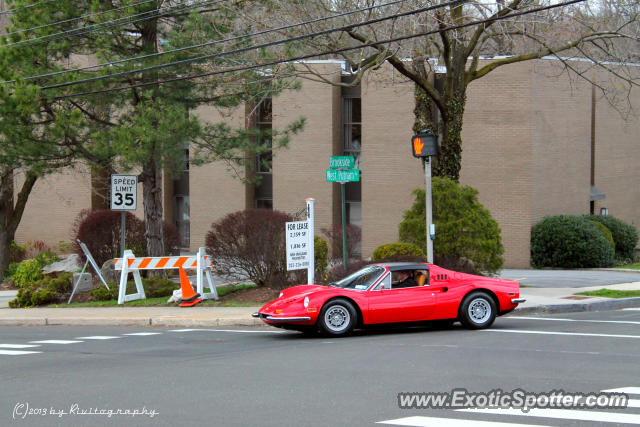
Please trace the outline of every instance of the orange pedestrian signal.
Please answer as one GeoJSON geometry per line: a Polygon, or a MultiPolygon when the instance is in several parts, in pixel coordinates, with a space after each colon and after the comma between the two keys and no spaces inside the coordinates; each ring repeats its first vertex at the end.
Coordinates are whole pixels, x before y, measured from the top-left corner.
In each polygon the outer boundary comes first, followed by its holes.
{"type": "Polygon", "coordinates": [[[414,137],[413,140],[413,155],[417,157],[422,156],[423,149],[424,147],[424,143],[422,142],[420,137],[414,137]]]}
{"type": "Polygon", "coordinates": [[[437,143],[435,135],[429,130],[425,130],[413,136],[411,144],[412,146],[412,153],[414,157],[420,158],[433,156],[437,156],[437,143]]]}

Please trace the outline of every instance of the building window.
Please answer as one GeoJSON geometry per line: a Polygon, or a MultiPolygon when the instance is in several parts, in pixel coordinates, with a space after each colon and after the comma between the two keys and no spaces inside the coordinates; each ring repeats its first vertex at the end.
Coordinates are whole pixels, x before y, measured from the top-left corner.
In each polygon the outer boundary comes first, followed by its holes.
{"type": "Polygon", "coordinates": [[[176,178],[173,182],[174,208],[174,222],[179,234],[181,248],[186,248],[190,247],[190,215],[189,192],[189,150],[185,147],[183,157],[183,165],[180,170],[176,171],[176,178]]]}
{"type": "Polygon", "coordinates": [[[361,132],[362,128],[361,117],[361,98],[351,98],[345,97],[343,100],[343,150],[346,155],[352,155],[359,157],[361,149],[361,132]]]}
{"type": "Polygon", "coordinates": [[[254,208],[273,209],[272,172],[272,143],[271,139],[272,123],[272,99],[266,99],[257,106],[255,126],[260,130],[260,136],[256,145],[261,148],[260,152],[255,156],[255,173],[259,180],[254,187],[254,208]]]}
{"type": "MultiPolygon", "coordinates": [[[[360,159],[362,143],[362,120],[361,107],[360,88],[357,86],[353,88],[344,88],[342,95],[342,143],[343,155],[355,156],[355,168],[361,169],[361,164],[360,159]]],[[[346,218],[348,224],[360,227],[362,226],[362,186],[361,181],[347,183],[345,188],[346,218]]],[[[357,254],[362,253],[359,247],[354,249],[357,254]]],[[[363,179],[362,169],[359,178],[363,179]]]]}

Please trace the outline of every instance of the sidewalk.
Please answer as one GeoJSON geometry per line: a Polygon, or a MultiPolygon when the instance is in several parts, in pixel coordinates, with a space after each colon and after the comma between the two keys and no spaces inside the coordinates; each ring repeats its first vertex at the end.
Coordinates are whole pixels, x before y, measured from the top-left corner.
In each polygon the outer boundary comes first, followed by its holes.
{"type": "MultiPolygon", "coordinates": [[[[187,308],[173,307],[109,307],[87,308],[42,308],[16,309],[0,308],[0,325],[32,326],[41,325],[94,325],[196,327],[220,327],[265,325],[261,320],[252,318],[251,314],[257,311],[259,307],[196,307],[187,308]]],[[[574,296],[573,293],[601,289],[601,286],[582,288],[521,288],[520,296],[528,300],[520,305],[511,315],[539,313],[557,313],[608,310],[631,307],[640,307],[640,297],[617,299],[594,297],[574,296]]],[[[604,286],[609,289],[628,290],[640,290],[640,282],[604,286]]],[[[6,295],[7,291],[1,291],[0,298],[10,298],[6,295]]]]}

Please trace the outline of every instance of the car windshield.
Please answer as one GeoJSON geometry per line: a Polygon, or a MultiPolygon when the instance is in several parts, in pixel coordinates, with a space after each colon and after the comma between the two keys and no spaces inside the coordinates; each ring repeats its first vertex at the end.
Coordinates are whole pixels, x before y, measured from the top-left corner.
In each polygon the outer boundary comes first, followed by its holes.
{"type": "Polygon", "coordinates": [[[370,265],[358,271],[332,285],[337,287],[364,290],[368,289],[386,270],[382,267],[374,265],[370,265]]]}

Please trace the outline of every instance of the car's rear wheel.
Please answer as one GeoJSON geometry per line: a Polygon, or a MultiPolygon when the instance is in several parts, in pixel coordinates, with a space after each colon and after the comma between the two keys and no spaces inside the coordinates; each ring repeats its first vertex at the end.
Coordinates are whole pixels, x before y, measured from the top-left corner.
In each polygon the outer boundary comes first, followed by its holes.
{"type": "Polygon", "coordinates": [[[320,329],[325,335],[336,336],[346,335],[352,332],[357,322],[357,312],[352,303],[344,299],[334,299],[325,304],[320,313],[318,320],[318,325],[320,329]]]}
{"type": "Polygon", "coordinates": [[[482,329],[490,327],[494,322],[496,315],[496,304],[490,296],[483,292],[473,292],[465,297],[461,305],[459,316],[461,323],[466,327],[470,329],[482,329]]]}

